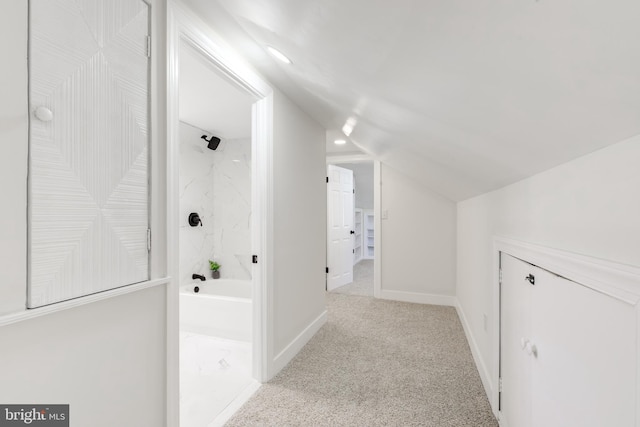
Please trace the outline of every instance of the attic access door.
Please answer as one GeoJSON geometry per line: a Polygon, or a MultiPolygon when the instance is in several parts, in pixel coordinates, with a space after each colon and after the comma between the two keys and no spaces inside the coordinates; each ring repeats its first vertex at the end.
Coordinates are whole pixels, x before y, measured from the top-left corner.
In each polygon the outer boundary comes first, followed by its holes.
{"type": "Polygon", "coordinates": [[[331,291],[336,288],[353,282],[353,250],[354,228],[353,222],[354,218],[354,192],[353,171],[333,165],[328,165],[328,174],[327,205],[328,213],[327,217],[328,255],[328,263],[327,290],[331,291]]]}
{"type": "Polygon", "coordinates": [[[638,319],[634,302],[613,292],[609,294],[569,280],[502,252],[501,263],[502,278],[500,296],[500,373],[502,385],[500,399],[500,426],[509,427],[590,426],[636,426],[637,354],[638,319]]]}
{"type": "Polygon", "coordinates": [[[149,6],[141,0],[31,0],[29,30],[29,98],[30,120],[29,195],[29,281],[27,307],[33,308],[143,281],[149,280],[148,225],[149,65],[149,6]]]}

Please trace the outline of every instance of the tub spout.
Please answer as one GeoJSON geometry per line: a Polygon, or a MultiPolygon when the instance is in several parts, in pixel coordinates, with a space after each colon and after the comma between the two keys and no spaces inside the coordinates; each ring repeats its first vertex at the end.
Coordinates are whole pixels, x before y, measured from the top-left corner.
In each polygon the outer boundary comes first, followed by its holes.
{"type": "Polygon", "coordinates": [[[195,274],[192,274],[192,279],[198,279],[202,281],[206,281],[206,278],[204,276],[197,274],[193,273],[195,274]]]}

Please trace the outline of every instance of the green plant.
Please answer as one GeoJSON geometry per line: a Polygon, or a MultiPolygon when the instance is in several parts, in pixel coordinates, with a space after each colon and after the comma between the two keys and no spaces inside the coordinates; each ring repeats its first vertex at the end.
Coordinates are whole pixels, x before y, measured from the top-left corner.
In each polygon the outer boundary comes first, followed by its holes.
{"type": "Polygon", "coordinates": [[[221,267],[219,263],[215,262],[216,261],[209,260],[210,268],[213,271],[218,271],[220,267],[221,267]]]}

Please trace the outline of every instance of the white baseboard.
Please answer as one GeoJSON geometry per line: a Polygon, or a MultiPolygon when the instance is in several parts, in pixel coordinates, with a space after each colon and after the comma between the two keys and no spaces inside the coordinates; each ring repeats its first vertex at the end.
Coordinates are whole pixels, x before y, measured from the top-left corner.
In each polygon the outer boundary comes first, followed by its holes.
{"type": "Polygon", "coordinates": [[[493,384],[491,380],[491,376],[480,354],[479,348],[470,327],[466,317],[459,303],[458,299],[454,296],[415,293],[402,291],[381,290],[380,298],[383,299],[414,303],[438,305],[455,307],[457,313],[459,317],[468,342],[485,391],[490,402],[492,402],[493,390],[493,384]]]}
{"type": "Polygon", "coordinates": [[[459,302],[456,297],[455,307],[462,325],[471,350],[472,355],[480,376],[481,380],[489,401],[493,406],[493,385],[489,371],[481,356],[479,348],[471,330],[470,326],[459,302]]]}
{"type": "Polygon", "coordinates": [[[406,302],[425,304],[448,306],[456,307],[457,301],[455,296],[441,295],[417,293],[400,291],[383,290],[380,291],[380,298],[382,299],[406,302]]]}
{"type": "Polygon", "coordinates": [[[207,427],[221,427],[225,425],[231,418],[253,395],[261,386],[260,382],[254,381],[241,392],[207,427]]]}
{"type": "Polygon", "coordinates": [[[272,366],[273,370],[268,377],[273,378],[276,374],[286,366],[327,321],[327,311],[325,310],[314,320],[293,340],[274,358],[272,366]]]}

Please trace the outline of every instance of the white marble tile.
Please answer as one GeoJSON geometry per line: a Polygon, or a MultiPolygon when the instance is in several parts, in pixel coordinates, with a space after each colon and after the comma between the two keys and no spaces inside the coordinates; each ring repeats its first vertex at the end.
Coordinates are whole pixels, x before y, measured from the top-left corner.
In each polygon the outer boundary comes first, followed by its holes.
{"type": "Polygon", "coordinates": [[[213,259],[221,264],[221,278],[245,280],[251,278],[251,139],[223,140],[216,151],[209,150],[201,136],[206,132],[181,122],[180,127],[180,232],[179,243],[181,284],[190,283],[192,274],[197,273],[210,277],[208,260],[213,259]],[[188,217],[191,212],[198,212],[204,226],[192,227],[188,225],[188,217]]]}
{"type": "Polygon", "coordinates": [[[241,280],[251,279],[251,143],[249,138],[229,140],[221,145],[222,151],[220,156],[215,159],[213,172],[214,178],[214,255],[222,265],[221,276],[241,280]]]}
{"type": "Polygon", "coordinates": [[[251,343],[227,340],[192,333],[180,332],[180,409],[181,427],[199,427],[208,425],[250,385],[255,382],[250,375],[251,365],[251,343]]]}

